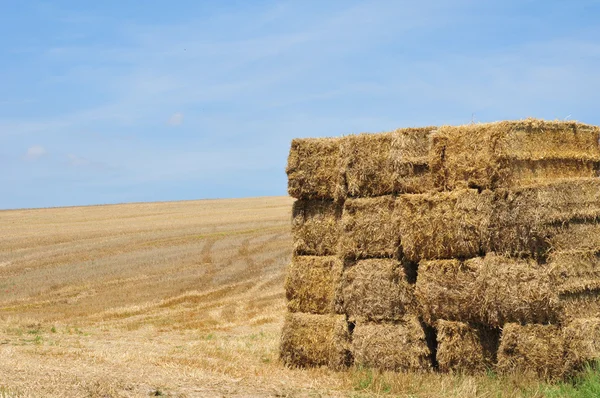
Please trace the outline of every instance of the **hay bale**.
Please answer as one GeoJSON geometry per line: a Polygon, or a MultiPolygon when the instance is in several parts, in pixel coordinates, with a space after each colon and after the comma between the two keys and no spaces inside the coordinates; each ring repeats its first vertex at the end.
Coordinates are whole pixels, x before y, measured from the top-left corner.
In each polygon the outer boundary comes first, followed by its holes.
{"type": "Polygon", "coordinates": [[[574,318],[591,317],[600,317],[600,289],[597,287],[593,289],[568,290],[561,286],[558,289],[559,302],[561,307],[560,320],[564,323],[574,318]]]}
{"type": "Polygon", "coordinates": [[[330,200],[296,200],[293,206],[292,219],[292,231],[294,246],[294,253],[300,255],[319,255],[323,256],[337,254],[338,241],[341,231],[341,218],[343,206],[338,203],[330,200]]]}
{"type": "Polygon", "coordinates": [[[600,289],[600,250],[574,250],[572,251],[561,251],[552,253],[548,259],[549,268],[551,272],[549,274],[552,284],[560,289],[561,292],[574,292],[586,290],[595,290],[600,289]]]}
{"type": "Polygon", "coordinates": [[[387,370],[398,371],[408,371],[427,370],[431,369],[431,352],[428,347],[424,331],[417,317],[413,315],[404,317],[401,321],[394,323],[377,324],[373,323],[357,323],[353,332],[352,341],[352,349],[355,365],[387,370]]]}
{"type": "Polygon", "coordinates": [[[420,128],[409,128],[399,129],[393,132],[391,153],[393,169],[396,175],[394,193],[398,194],[405,193],[423,193],[434,190],[434,183],[429,165],[429,155],[431,144],[431,134],[437,128],[431,126],[420,128]]]}
{"type": "Polygon", "coordinates": [[[554,290],[558,295],[561,307],[561,319],[564,323],[573,318],[587,318],[600,317],[600,252],[596,250],[581,251],[576,250],[552,253],[549,259],[550,277],[554,290]]]}
{"type": "Polygon", "coordinates": [[[551,250],[573,249],[588,242],[594,245],[600,244],[600,239],[586,232],[600,215],[600,178],[557,181],[508,190],[502,189],[496,191],[491,221],[494,228],[490,230],[490,250],[515,255],[531,255],[542,258],[551,250]],[[569,223],[589,224],[585,227],[569,227],[569,223]],[[574,234],[579,229],[583,229],[582,233],[574,234]]]}
{"type": "Polygon", "coordinates": [[[577,369],[588,363],[600,360],[600,318],[595,317],[593,318],[578,318],[571,321],[563,330],[563,335],[568,352],[569,366],[577,369]]]}
{"type": "Polygon", "coordinates": [[[341,143],[342,168],[347,186],[347,195],[351,197],[370,197],[401,193],[421,193],[433,188],[428,166],[429,136],[434,127],[406,128],[384,133],[372,134],[358,134],[344,137],[341,143]]]}
{"type": "Polygon", "coordinates": [[[340,259],[334,256],[294,256],[289,267],[285,282],[286,297],[288,301],[287,306],[289,311],[294,312],[301,312],[317,314],[323,314],[334,313],[336,293],[339,287],[340,281],[342,274],[343,265],[340,259]]]}
{"type": "Polygon", "coordinates": [[[437,322],[437,358],[439,370],[445,372],[455,372],[467,374],[481,373],[493,368],[495,364],[499,342],[500,330],[481,326],[475,327],[466,323],[441,320],[437,322]]]}
{"type": "Polygon", "coordinates": [[[394,196],[383,196],[375,198],[367,198],[349,199],[345,201],[342,219],[342,235],[340,239],[340,253],[345,259],[380,258],[397,258],[400,244],[399,232],[393,221],[394,205],[394,196]]]}
{"type": "Polygon", "coordinates": [[[415,262],[426,259],[468,258],[480,255],[484,250],[483,243],[489,241],[487,237],[492,207],[493,194],[489,190],[479,193],[475,190],[461,190],[450,192],[400,195],[396,201],[395,217],[400,231],[403,253],[406,258],[415,262]]]}
{"type": "Polygon", "coordinates": [[[533,259],[514,259],[492,253],[488,253],[484,259],[477,280],[476,294],[481,302],[482,314],[481,318],[486,325],[499,326],[509,322],[528,323],[553,323],[558,322],[562,314],[562,305],[550,277],[551,267],[545,264],[539,264],[533,259]]]}
{"type": "Polygon", "coordinates": [[[546,379],[554,379],[564,377],[571,371],[570,367],[572,362],[568,361],[564,337],[559,327],[552,325],[522,325],[510,323],[505,325],[502,331],[498,353],[498,359],[497,368],[500,373],[506,373],[533,374],[546,379]]]}
{"type": "Polygon", "coordinates": [[[499,327],[508,322],[535,323],[557,322],[563,315],[563,307],[550,276],[551,267],[537,264],[534,260],[520,260],[489,253],[484,257],[464,261],[454,260],[421,261],[415,291],[425,322],[432,323],[440,319],[484,324],[499,327]]]}
{"type": "Polygon", "coordinates": [[[378,134],[358,134],[344,137],[341,146],[342,167],[347,187],[347,195],[351,197],[359,197],[380,196],[394,193],[395,176],[390,155],[392,140],[392,133],[380,133],[378,134]]]}
{"type": "Polygon", "coordinates": [[[454,259],[452,260],[437,260],[423,261],[419,264],[418,273],[415,289],[415,296],[424,320],[429,324],[434,325],[438,319],[470,321],[476,322],[480,320],[480,302],[475,293],[477,277],[482,265],[481,261],[469,261],[465,262],[454,259]]]}
{"type": "Polygon", "coordinates": [[[280,346],[280,357],[284,364],[296,367],[327,366],[334,369],[341,369],[349,365],[351,361],[351,357],[349,349],[349,336],[347,324],[344,315],[319,315],[299,313],[287,313],[282,330],[280,346]]]}
{"type": "Polygon", "coordinates": [[[494,189],[504,187],[511,187],[562,178],[596,177],[600,165],[599,128],[574,122],[549,122],[533,119],[520,121],[506,121],[494,123],[440,127],[432,137],[431,164],[437,185],[448,190],[470,187],[477,187],[481,189],[494,189]]]}
{"type": "Polygon", "coordinates": [[[550,256],[555,253],[566,252],[600,252],[600,223],[596,221],[592,222],[576,222],[566,223],[555,227],[551,235],[548,239],[548,244],[550,256]]]}
{"type": "Polygon", "coordinates": [[[416,304],[414,296],[414,285],[409,283],[410,271],[406,271],[402,262],[392,259],[368,259],[359,261],[354,265],[346,269],[342,278],[342,293],[343,311],[351,321],[387,321],[398,320],[408,313],[416,314],[416,304]]]}
{"type": "Polygon", "coordinates": [[[341,181],[340,156],[340,144],[341,138],[309,138],[307,139],[294,139],[291,144],[286,171],[288,178],[288,192],[290,196],[299,199],[334,199],[340,197],[339,193],[341,181]]]}

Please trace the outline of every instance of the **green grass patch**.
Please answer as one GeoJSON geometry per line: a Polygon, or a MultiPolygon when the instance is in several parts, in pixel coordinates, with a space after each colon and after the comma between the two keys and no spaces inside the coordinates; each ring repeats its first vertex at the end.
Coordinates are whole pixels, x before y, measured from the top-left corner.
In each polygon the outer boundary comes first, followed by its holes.
{"type": "Polygon", "coordinates": [[[593,398],[600,397],[600,363],[597,362],[588,366],[587,366],[583,372],[569,382],[563,382],[547,387],[544,392],[544,395],[549,398],[593,398]]]}

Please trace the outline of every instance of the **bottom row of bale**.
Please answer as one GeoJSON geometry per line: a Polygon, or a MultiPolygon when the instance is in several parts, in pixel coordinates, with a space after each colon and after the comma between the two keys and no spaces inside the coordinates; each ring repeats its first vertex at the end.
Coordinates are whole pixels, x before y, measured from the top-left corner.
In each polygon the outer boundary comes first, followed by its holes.
{"type": "Polygon", "coordinates": [[[544,378],[561,378],[571,374],[590,361],[600,357],[600,318],[576,319],[561,327],[554,325],[508,323],[501,328],[480,327],[460,322],[438,320],[434,328],[426,325],[415,315],[407,315],[394,323],[348,322],[345,315],[322,315],[302,313],[289,313],[286,318],[281,341],[281,354],[283,362],[296,366],[327,366],[334,369],[342,369],[352,364],[384,370],[401,371],[418,371],[436,369],[445,372],[478,373],[493,370],[503,373],[533,373],[544,378]]]}

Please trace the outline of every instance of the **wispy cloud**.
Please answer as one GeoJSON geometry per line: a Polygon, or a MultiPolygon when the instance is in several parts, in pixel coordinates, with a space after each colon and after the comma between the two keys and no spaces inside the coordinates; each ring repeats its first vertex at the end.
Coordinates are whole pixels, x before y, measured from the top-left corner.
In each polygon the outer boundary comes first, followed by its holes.
{"type": "Polygon", "coordinates": [[[184,114],[180,112],[176,112],[178,113],[175,113],[169,118],[168,123],[171,126],[179,126],[183,123],[184,119],[184,114]]]}
{"type": "Polygon", "coordinates": [[[521,117],[572,118],[598,125],[596,106],[600,89],[600,48],[594,39],[600,32],[595,20],[574,24],[574,15],[560,15],[561,6],[573,14],[571,7],[552,1],[545,8],[533,7],[533,3],[513,1],[492,5],[485,2],[426,0],[414,3],[385,1],[263,2],[250,6],[209,6],[187,0],[185,13],[159,13],[161,7],[151,6],[127,19],[100,4],[93,12],[83,5],[73,14],[55,5],[38,13],[41,20],[58,21],[55,36],[47,37],[24,29],[8,51],[20,51],[0,66],[0,71],[14,72],[0,98],[0,138],[3,152],[14,154],[3,162],[21,163],[22,149],[34,143],[53,143],[48,155],[43,147],[22,156],[30,161],[48,156],[43,168],[33,162],[19,176],[24,182],[42,173],[84,180],[94,169],[107,168],[115,173],[97,172],[95,180],[110,197],[110,188],[117,180],[121,187],[148,184],[148,190],[170,192],[177,198],[177,190],[156,189],[150,185],[182,182],[211,177],[218,181],[233,178],[232,187],[242,180],[272,187],[263,194],[285,193],[285,161],[291,138],[298,136],[328,136],[365,131],[379,131],[404,126],[469,122],[473,115],[478,122],[521,117]],[[29,65],[39,65],[39,70],[20,70],[29,65]],[[24,98],[34,98],[36,103],[18,103],[24,98]],[[267,179],[261,177],[265,169],[273,172],[267,179]]]}
{"type": "Polygon", "coordinates": [[[46,149],[41,146],[37,145],[28,148],[25,155],[24,154],[24,159],[30,161],[36,160],[46,155],[47,153],[46,149]]]}

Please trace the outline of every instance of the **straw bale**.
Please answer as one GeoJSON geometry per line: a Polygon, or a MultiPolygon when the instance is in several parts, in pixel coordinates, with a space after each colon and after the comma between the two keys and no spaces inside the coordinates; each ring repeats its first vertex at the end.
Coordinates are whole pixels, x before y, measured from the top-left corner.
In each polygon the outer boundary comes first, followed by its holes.
{"type": "Polygon", "coordinates": [[[548,259],[549,275],[554,292],[558,295],[561,308],[561,322],[566,322],[575,318],[585,318],[600,317],[600,249],[593,250],[574,250],[553,252],[548,259]]]}
{"type": "Polygon", "coordinates": [[[476,190],[460,190],[449,192],[400,195],[396,201],[395,217],[399,227],[404,256],[411,261],[419,261],[423,259],[468,258],[480,255],[484,250],[484,242],[489,241],[487,237],[492,209],[493,194],[489,190],[480,193],[476,190]]]}
{"type": "Polygon", "coordinates": [[[344,137],[341,142],[341,158],[343,172],[347,186],[347,195],[351,197],[370,197],[409,192],[414,193],[424,192],[432,188],[432,184],[428,166],[429,136],[434,127],[398,129],[392,132],[353,135],[344,137]]]}
{"type": "Polygon", "coordinates": [[[359,261],[354,265],[346,269],[342,278],[343,309],[350,321],[388,321],[397,320],[408,313],[416,314],[416,304],[414,296],[414,285],[409,283],[409,277],[402,263],[393,259],[367,259],[359,261]]]}
{"type": "Polygon", "coordinates": [[[481,189],[494,189],[504,187],[512,187],[559,178],[596,177],[600,163],[599,128],[574,122],[545,121],[533,119],[518,121],[506,121],[493,123],[458,126],[444,126],[439,128],[432,139],[433,143],[431,165],[436,174],[436,182],[444,189],[453,189],[469,187],[477,187],[481,189]]]}
{"type": "Polygon", "coordinates": [[[577,368],[587,363],[600,360],[600,318],[596,317],[594,318],[577,318],[570,322],[563,330],[563,334],[568,352],[568,357],[571,362],[572,367],[577,368]]]}
{"type": "Polygon", "coordinates": [[[476,294],[480,303],[483,323],[497,327],[509,322],[530,323],[548,323],[558,322],[561,316],[562,307],[550,276],[550,267],[545,264],[539,264],[533,259],[514,259],[492,253],[488,253],[484,259],[477,280],[476,294]]]}
{"type": "Polygon", "coordinates": [[[447,372],[455,372],[467,374],[472,374],[484,372],[489,369],[493,368],[495,364],[499,342],[500,330],[481,326],[476,327],[466,323],[441,320],[437,322],[437,337],[438,345],[436,357],[440,371],[447,372]]]}
{"type": "Polygon", "coordinates": [[[342,205],[336,202],[329,200],[296,200],[293,206],[292,225],[292,232],[294,243],[294,253],[302,255],[331,255],[337,253],[338,242],[341,231],[341,225],[342,205]]]}
{"type": "Polygon", "coordinates": [[[549,274],[550,266],[541,265],[532,260],[520,260],[489,253],[485,256],[464,261],[452,260],[421,261],[415,292],[425,321],[432,323],[439,319],[478,323],[498,327],[507,322],[537,323],[556,322],[562,315],[562,304],[549,274]]]}
{"type": "Polygon", "coordinates": [[[576,250],[572,251],[560,251],[551,254],[548,262],[550,271],[549,275],[551,279],[552,284],[558,288],[560,293],[573,293],[588,290],[596,290],[600,289],[600,254],[599,250],[576,250]]]}
{"type": "Polygon", "coordinates": [[[319,315],[299,313],[288,313],[285,319],[280,342],[280,359],[288,366],[308,367],[325,365],[334,369],[340,369],[350,365],[351,359],[349,337],[347,323],[343,315],[319,315]]]}
{"type": "Polygon", "coordinates": [[[455,259],[451,260],[437,260],[423,261],[419,264],[417,281],[415,288],[415,297],[419,305],[424,321],[433,325],[439,319],[471,321],[479,322],[479,298],[475,296],[477,276],[482,265],[482,261],[469,261],[465,262],[455,259]]]}
{"type": "Polygon", "coordinates": [[[548,240],[548,245],[551,253],[565,252],[596,252],[600,251],[600,223],[596,221],[592,222],[576,222],[566,223],[554,229],[552,235],[548,240]]]}
{"type": "Polygon", "coordinates": [[[394,196],[382,196],[375,198],[362,198],[346,200],[342,217],[342,235],[340,239],[340,252],[345,259],[371,258],[375,257],[386,258],[394,258],[398,256],[400,238],[398,229],[395,225],[393,217],[394,207],[394,196]]]}
{"type": "Polygon", "coordinates": [[[600,216],[600,178],[559,181],[512,189],[501,189],[496,191],[491,221],[494,228],[490,229],[490,250],[515,255],[532,255],[542,257],[552,250],[575,249],[570,245],[597,244],[600,240],[593,234],[580,233],[575,235],[578,230],[594,228],[589,226],[581,227],[570,227],[569,224],[593,224],[600,216]]]}
{"type": "Polygon", "coordinates": [[[534,374],[540,377],[548,379],[554,379],[562,377],[569,373],[572,362],[568,360],[566,346],[563,334],[559,327],[552,325],[521,325],[514,323],[504,325],[500,340],[497,368],[500,373],[534,374]]]}
{"type": "Polygon", "coordinates": [[[353,332],[352,343],[352,350],[355,365],[394,371],[408,371],[427,370],[431,369],[431,352],[428,347],[423,329],[417,317],[413,315],[404,317],[401,321],[394,323],[377,324],[373,323],[357,323],[353,332]]]}
{"type": "Polygon", "coordinates": [[[561,308],[560,318],[563,323],[576,318],[600,317],[600,288],[596,287],[595,289],[588,289],[576,291],[568,291],[566,292],[559,288],[559,297],[561,308]]]}
{"type": "Polygon", "coordinates": [[[340,182],[340,144],[341,138],[310,138],[306,139],[296,139],[292,141],[286,170],[288,177],[288,192],[290,196],[299,199],[330,199],[339,197],[338,193],[340,182]]]}
{"type": "Polygon", "coordinates": [[[302,312],[318,314],[322,314],[333,313],[335,309],[335,301],[336,295],[342,274],[343,265],[340,259],[334,256],[294,256],[288,270],[285,285],[288,310],[292,312],[302,312]]]}
{"type": "Polygon", "coordinates": [[[344,136],[341,146],[342,169],[345,175],[347,187],[347,195],[351,197],[360,197],[379,196],[393,193],[395,177],[390,154],[392,142],[392,133],[367,134],[344,136]]]}
{"type": "Polygon", "coordinates": [[[431,134],[437,127],[430,126],[419,128],[410,128],[398,129],[392,133],[392,142],[390,154],[392,159],[392,165],[395,175],[395,193],[424,193],[433,190],[434,186],[431,172],[429,166],[429,153],[431,145],[431,134]]]}

